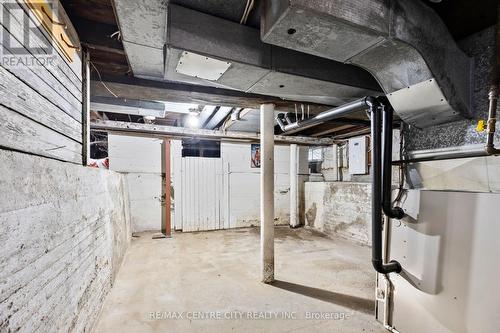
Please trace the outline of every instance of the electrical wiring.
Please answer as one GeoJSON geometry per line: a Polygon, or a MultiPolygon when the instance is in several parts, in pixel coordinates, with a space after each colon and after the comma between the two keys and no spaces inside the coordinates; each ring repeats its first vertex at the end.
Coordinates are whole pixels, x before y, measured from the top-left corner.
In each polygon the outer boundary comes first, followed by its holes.
{"type": "Polygon", "coordinates": [[[248,17],[254,6],[254,0],[247,0],[244,12],[241,18],[240,23],[241,24],[246,24],[248,17]]]}
{"type": "Polygon", "coordinates": [[[90,63],[97,73],[100,82],[108,92],[116,98],[118,98],[118,95],[116,94],[110,89],[107,86],[103,81],[100,73],[96,66],[94,65],[92,61],[90,61],[90,63]]]}

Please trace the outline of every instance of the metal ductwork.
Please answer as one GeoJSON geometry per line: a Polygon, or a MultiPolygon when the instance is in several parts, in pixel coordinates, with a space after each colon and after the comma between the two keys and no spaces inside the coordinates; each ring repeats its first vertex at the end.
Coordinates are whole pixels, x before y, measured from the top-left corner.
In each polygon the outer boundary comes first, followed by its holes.
{"type": "Polygon", "coordinates": [[[142,0],[136,1],[114,0],[115,7],[125,48],[134,76],[148,79],[174,81],[210,86],[280,97],[284,99],[333,105],[339,105],[367,95],[379,94],[382,90],[376,80],[366,71],[358,67],[264,43],[260,40],[260,30],[172,4],[166,5],[164,0],[142,0]]]}
{"type": "Polygon", "coordinates": [[[377,79],[400,118],[413,125],[421,128],[452,121],[472,116],[470,97],[472,88],[472,80],[471,76],[472,60],[459,49],[444,24],[436,13],[421,1],[413,0],[321,0],[314,1],[303,0],[266,0],[261,21],[261,35],[264,42],[300,51],[325,58],[356,65],[366,69],[377,79]]]}
{"type": "Polygon", "coordinates": [[[145,116],[151,116],[161,118],[165,117],[166,112],[164,103],[159,102],[136,100],[128,100],[120,98],[110,97],[105,97],[93,96],[91,99],[90,108],[92,111],[99,112],[105,112],[125,114],[147,117],[145,116]]]}
{"type": "Polygon", "coordinates": [[[120,30],[123,45],[130,65],[134,75],[142,78],[155,79],[163,78],[164,66],[164,50],[166,34],[167,4],[167,0],[136,0],[132,1],[128,0],[115,0],[113,3],[120,30]]]}

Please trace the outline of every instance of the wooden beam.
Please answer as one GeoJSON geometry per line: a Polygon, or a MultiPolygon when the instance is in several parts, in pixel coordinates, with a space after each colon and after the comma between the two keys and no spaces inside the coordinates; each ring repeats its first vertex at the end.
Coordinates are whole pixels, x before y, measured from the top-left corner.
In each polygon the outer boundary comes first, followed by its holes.
{"type": "Polygon", "coordinates": [[[360,126],[370,127],[370,121],[358,119],[340,118],[322,123],[312,127],[306,128],[300,131],[294,133],[304,136],[312,136],[317,137],[327,135],[339,131],[346,129],[350,127],[356,127],[356,129],[360,126]]]}
{"type": "MultiPolygon", "coordinates": [[[[246,108],[240,111],[240,119],[243,119],[247,114],[253,110],[253,109],[246,108]]],[[[225,130],[229,129],[232,125],[238,122],[231,119],[230,119],[225,123],[224,130],[225,130]]]]}
{"type": "MultiPolygon", "coordinates": [[[[288,101],[275,97],[257,94],[246,93],[234,90],[196,85],[167,81],[156,81],[123,76],[106,76],[102,75],[103,82],[113,93],[122,98],[156,101],[167,101],[185,103],[191,103],[237,107],[251,108],[258,109],[261,104],[272,103],[276,104],[276,109],[282,111],[294,111],[296,102],[288,101]]],[[[97,76],[91,83],[91,90],[92,96],[97,96],[112,97],[112,95],[104,86],[97,76]]],[[[311,114],[316,114],[332,107],[329,106],[307,103],[310,106],[311,114]]]]}
{"type": "Polygon", "coordinates": [[[68,13],[72,20],[76,17],[87,19],[93,21],[112,25],[112,24],[116,25],[116,21],[112,5],[111,0],[60,0],[65,9],[68,13]]]}
{"type": "Polygon", "coordinates": [[[337,132],[338,131],[345,130],[350,128],[357,127],[352,125],[346,124],[348,125],[339,125],[331,127],[331,128],[320,131],[313,134],[311,135],[314,137],[319,137],[337,132]]]}
{"type": "MultiPolygon", "coordinates": [[[[256,133],[230,131],[224,132],[224,131],[167,126],[152,124],[148,124],[124,122],[100,120],[93,120],[91,123],[91,129],[114,133],[133,134],[140,136],[176,138],[198,138],[210,140],[242,141],[253,142],[259,142],[261,136],[256,133]]],[[[302,145],[308,145],[320,146],[333,144],[334,140],[326,138],[315,138],[291,136],[274,135],[274,141],[278,143],[292,143],[302,145]]]]}
{"type": "Polygon", "coordinates": [[[333,138],[334,136],[335,140],[340,140],[356,136],[368,134],[370,133],[370,128],[367,128],[362,126],[358,126],[346,130],[342,130],[335,133],[334,132],[333,138]]]}

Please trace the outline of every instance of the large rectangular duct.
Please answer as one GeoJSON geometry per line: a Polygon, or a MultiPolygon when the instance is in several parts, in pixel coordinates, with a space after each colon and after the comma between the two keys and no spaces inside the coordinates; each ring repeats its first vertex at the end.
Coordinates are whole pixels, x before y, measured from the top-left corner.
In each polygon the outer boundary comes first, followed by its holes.
{"type": "Polygon", "coordinates": [[[472,84],[471,73],[472,60],[459,49],[438,15],[421,1],[411,0],[319,0],[315,1],[303,0],[266,0],[261,21],[261,37],[264,42],[304,52],[329,59],[357,65],[369,71],[379,82],[398,115],[407,122],[418,127],[424,127],[448,122],[472,116],[470,97],[472,84]]]}
{"type": "Polygon", "coordinates": [[[164,103],[151,101],[133,100],[111,97],[103,97],[96,96],[92,97],[90,107],[92,111],[101,112],[105,112],[127,114],[141,116],[151,116],[161,118],[165,117],[166,112],[164,103]]]}
{"type": "Polygon", "coordinates": [[[167,5],[167,0],[114,0],[114,7],[121,34],[123,46],[133,73],[138,77],[154,79],[163,78],[164,66],[164,51],[166,31],[167,5]]]}
{"type": "Polygon", "coordinates": [[[258,29],[243,25],[172,4],[164,8],[164,1],[160,0],[149,1],[149,6],[140,6],[125,0],[114,0],[124,42],[134,43],[133,47],[124,47],[135,76],[149,79],[175,81],[237,90],[280,97],[285,99],[333,105],[340,105],[366,95],[379,94],[381,90],[377,82],[369,73],[358,67],[263,43],[258,29]],[[151,17],[158,18],[166,16],[166,21],[163,25],[156,21],[153,26],[145,20],[135,19],[141,17],[151,17]],[[157,54],[162,38],[165,44],[163,48],[164,66],[160,66],[157,54]],[[140,34],[149,35],[143,39],[146,47],[140,49],[140,34]],[[155,52],[149,53],[152,46],[155,52]]]}
{"type": "Polygon", "coordinates": [[[192,10],[170,3],[167,30],[165,72],[165,79],[169,80],[227,88],[248,92],[281,97],[286,99],[334,105],[340,105],[364,95],[377,93],[380,89],[377,83],[368,73],[353,66],[263,43],[260,39],[259,30],[192,10]],[[176,72],[184,51],[226,61],[231,65],[217,80],[209,80],[176,72]]]}

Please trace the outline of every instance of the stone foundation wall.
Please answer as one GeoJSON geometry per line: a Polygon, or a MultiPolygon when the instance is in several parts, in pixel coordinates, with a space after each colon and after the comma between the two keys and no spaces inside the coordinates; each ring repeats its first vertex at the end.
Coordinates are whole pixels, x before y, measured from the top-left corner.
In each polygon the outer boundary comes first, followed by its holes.
{"type": "Polygon", "coordinates": [[[96,321],[104,299],[110,289],[130,241],[129,202],[123,176],[114,172],[86,167],[21,153],[0,150],[0,285],[0,332],[89,332],[96,321]]]}
{"type": "Polygon", "coordinates": [[[371,184],[367,183],[335,182],[305,182],[305,224],[329,235],[334,236],[340,236],[367,245],[371,245],[371,184]]]}

